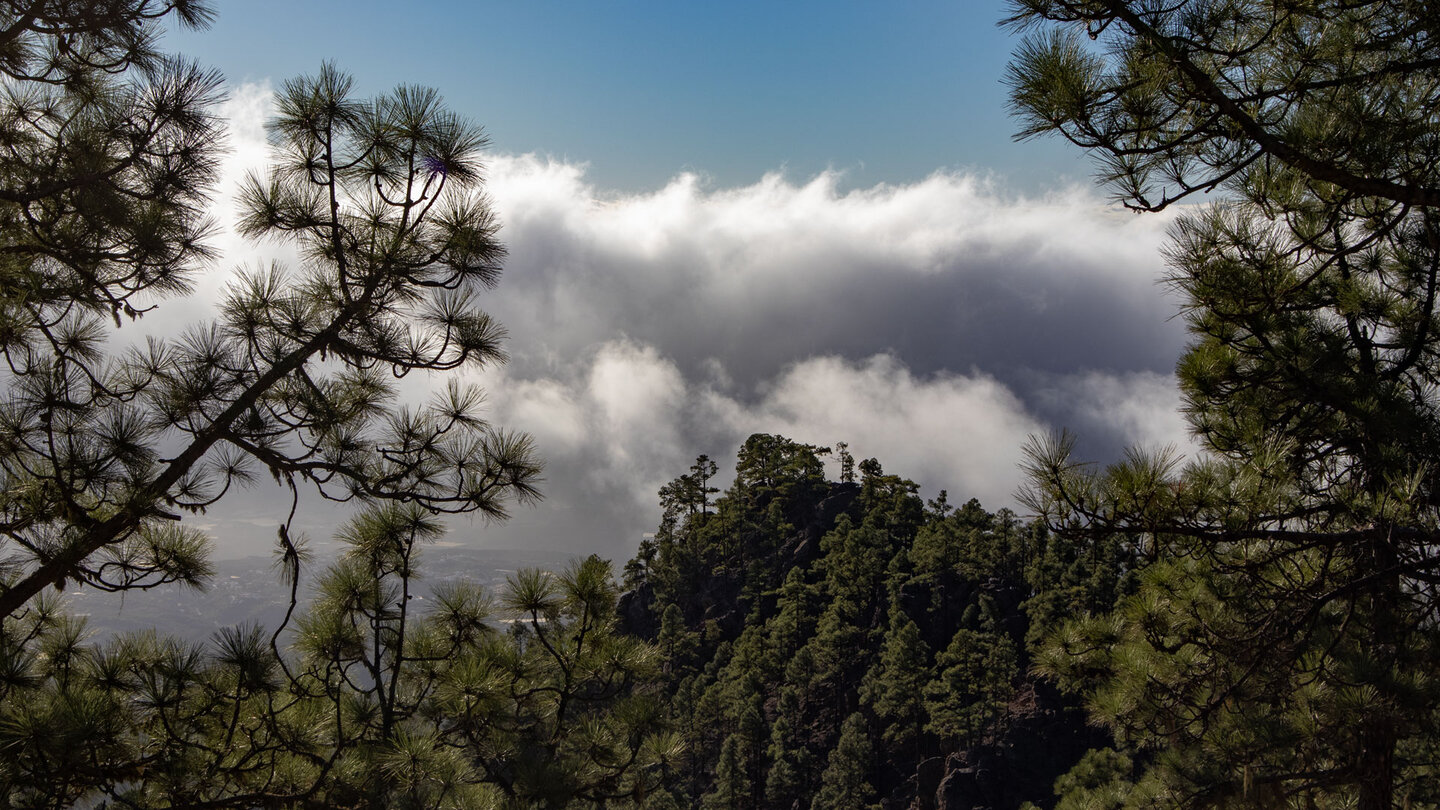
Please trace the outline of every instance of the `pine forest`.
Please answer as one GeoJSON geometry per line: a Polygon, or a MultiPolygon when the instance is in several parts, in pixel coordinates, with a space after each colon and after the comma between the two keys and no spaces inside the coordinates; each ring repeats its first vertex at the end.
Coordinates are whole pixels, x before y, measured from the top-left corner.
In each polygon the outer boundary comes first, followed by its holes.
{"type": "MultiPolygon", "coordinates": [[[[768,332],[690,312],[660,294],[672,282],[708,302],[754,294],[830,301],[819,277],[745,270],[753,252],[678,247],[684,263],[720,262],[734,277],[621,278],[566,264],[572,232],[526,220],[517,156],[493,155],[490,131],[397,68],[391,91],[369,91],[375,66],[326,62],[268,88],[262,159],[240,177],[228,168],[249,143],[232,120],[240,85],[166,44],[217,37],[232,0],[4,0],[0,11],[0,808],[931,810],[1420,810],[1440,807],[1440,9],[1430,0],[1017,0],[971,26],[998,26],[1006,125],[1021,149],[1060,148],[1096,173],[1105,217],[1160,233],[1152,272],[1183,345],[1156,383],[1189,444],[1156,444],[1127,404],[1019,403],[1040,371],[923,370],[909,332],[986,318],[980,296],[886,320],[867,366],[836,348],[785,361],[825,321],[858,336],[887,318],[885,293],[848,312],[818,305],[768,332]],[[503,298],[513,261],[624,288],[624,332],[589,356],[582,394],[504,368],[513,357],[550,370],[579,368],[562,334],[527,344],[547,316],[503,298]],[[166,593],[215,602],[226,558],[225,509],[236,503],[266,537],[271,608],[181,636],[169,626],[102,632],[98,604],[133,611],[166,593]],[[557,565],[494,565],[494,581],[466,579],[453,551],[569,492],[613,493],[628,474],[649,502],[564,503],[577,529],[557,565]],[[985,408],[1013,407],[1021,437],[984,458],[953,460],[942,432],[984,433],[985,408]],[[871,423],[961,389],[991,405],[929,421],[871,423]],[[618,513],[645,526],[617,557],[597,539],[618,513]],[[682,322],[672,358],[648,344],[668,318],[682,322]],[[1115,448],[1085,431],[1101,422],[1133,428],[1115,448]],[[768,361],[777,376],[740,385],[729,375],[768,361]],[[850,382],[805,400],[826,373],[850,382]],[[640,428],[582,444],[628,417],[640,428]],[[934,480],[952,461],[980,474],[934,480]],[[649,370],[603,375],[601,360],[649,370]]],[[[742,197],[790,193],[778,174],[749,189],[713,193],[681,179],[646,210],[706,237],[740,226],[742,197]]],[[[803,235],[814,203],[857,211],[901,198],[900,183],[838,192],[831,177],[789,197],[794,217],[759,217],[758,234],[790,228],[827,263],[851,247],[803,235]]],[[[1107,242],[1024,254],[1077,278],[1066,256],[1125,247],[1107,242]]],[[[548,294],[546,306],[605,305],[579,288],[548,294]]],[[[904,8],[870,8],[876,44],[904,8]]],[[[598,218],[627,205],[618,192],[585,210],[598,218]]],[[[945,219],[913,205],[899,219],[945,219]]],[[[633,256],[672,249],[658,236],[633,256]]],[[[1045,323],[1018,326],[1053,344],[1045,323]]],[[[886,241],[857,223],[855,241],[886,241]]],[[[1023,288],[1020,271],[992,285],[1023,288]]]]}

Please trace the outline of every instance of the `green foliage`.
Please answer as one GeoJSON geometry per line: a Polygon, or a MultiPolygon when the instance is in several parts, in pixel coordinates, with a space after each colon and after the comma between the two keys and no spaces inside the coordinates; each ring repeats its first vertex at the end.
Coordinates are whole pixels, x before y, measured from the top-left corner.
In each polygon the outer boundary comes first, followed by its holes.
{"type": "MultiPolygon", "coordinates": [[[[717,490],[708,484],[719,468],[706,456],[699,457],[691,470],[660,489],[662,519],[652,544],[642,544],[639,556],[627,566],[627,587],[636,587],[643,582],[653,588],[658,604],[682,604],[683,596],[707,588],[718,576],[745,583],[747,599],[756,599],[780,586],[787,572],[778,563],[778,545],[789,535],[798,509],[809,507],[828,487],[819,455],[829,451],[779,437],[756,433],[740,450],[734,484],[712,505],[708,496],[717,490]]],[[[684,618],[693,627],[700,617],[689,613],[684,618]]]]}
{"type": "MultiPolygon", "coordinates": [[[[918,793],[917,768],[958,751],[1001,745],[1016,688],[1028,675],[1027,611],[1032,605],[1059,612],[1076,608],[1068,552],[1039,526],[1021,524],[1010,512],[988,513],[974,500],[955,510],[942,495],[927,508],[914,482],[886,473],[874,458],[855,465],[861,481],[824,482],[819,449],[760,435],[741,448],[735,483],[716,501],[713,514],[678,507],[673,494],[685,491],[683,478],[661,492],[664,513],[651,563],[635,566],[634,594],[649,593],[657,640],[669,677],[670,713],[686,744],[683,791],[693,805],[713,807],[868,807],[882,802],[930,801],[918,793]]],[[[1118,554],[1083,570],[1111,585],[1084,596],[1106,610],[1114,604],[1123,575],[1093,569],[1117,565],[1118,554]]],[[[1044,802],[1046,784],[1034,782],[1029,796],[1044,802]]]]}
{"type": "Polygon", "coordinates": [[[1130,758],[1111,749],[1091,750],[1069,773],[1057,780],[1055,788],[1056,794],[1062,798],[1056,810],[1117,810],[1125,806],[1134,788],[1131,783],[1132,765],[1130,758]]]}
{"type": "Polygon", "coordinates": [[[1033,557],[1026,571],[1026,579],[1034,592],[1025,605],[1032,622],[1025,642],[1033,647],[1066,620],[1110,611],[1119,599],[1134,591],[1136,584],[1136,571],[1144,562],[1137,545],[1125,533],[1052,533],[1037,524],[1031,527],[1034,532],[1033,557]]]}
{"type": "Polygon", "coordinates": [[[639,800],[657,785],[651,768],[661,768],[676,755],[675,742],[665,733],[659,705],[648,690],[659,674],[653,648],[614,632],[615,588],[608,563],[591,556],[556,577],[539,571],[521,571],[512,577],[502,602],[515,620],[514,631],[503,643],[470,647],[451,660],[461,671],[443,683],[447,702],[440,713],[464,741],[463,751],[518,804],[562,807],[573,801],[639,800]]]}
{"type": "Polygon", "coordinates": [[[1162,5],[1137,2],[1094,3],[1087,0],[1014,0],[1012,26],[1031,33],[1016,51],[1008,72],[1013,106],[1021,122],[1020,138],[1055,132],[1090,152],[1100,164],[1102,178],[1128,206],[1153,210],[1196,193],[1221,189],[1247,194],[1387,200],[1418,208],[1438,205],[1433,111],[1440,89],[1434,81],[1433,62],[1440,44],[1434,39],[1433,8],[1419,2],[1217,2],[1193,0],[1162,5]]]}
{"type": "Polygon", "coordinates": [[[839,740],[830,757],[821,779],[821,787],[811,803],[812,810],[870,810],[874,807],[875,791],[868,778],[872,765],[873,751],[869,741],[867,725],[863,716],[856,713],[849,716],[843,725],[839,740]]]}
{"type": "Polygon", "coordinates": [[[1014,643],[1008,636],[991,631],[962,629],[956,632],[949,645],[934,661],[938,677],[924,687],[925,708],[929,717],[928,730],[940,737],[973,741],[999,721],[1013,690],[1013,682],[1018,674],[1017,652],[1014,643]]]}
{"type": "Polygon", "coordinates": [[[1418,3],[1070,3],[1016,3],[1016,24],[1037,29],[1011,63],[1013,98],[1029,135],[1056,130],[1099,157],[1112,190],[1133,207],[1155,209],[1200,190],[1223,189],[1226,200],[1182,215],[1172,232],[1169,280],[1183,296],[1192,342],[1177,368],[1190,424],[1207,453],[1182,468],[1170,455],[1137,453],[1103,471],[1074,464],[1066,438],[1031,447],[1032,504],[1058,534],[1097,549],[1119,542],[1149,564],[1136,591],[1108,614],[1097,613],[1063,628],[1041,659],[1044,669],[1087,696],[1093,714],[1117,732],[1134,767],[1132,790],[1073,781],[1077,802],[1132,806],[1354,806],[1362,810],[1433,805],[1440,698],[1432,676],[1440,662],[1434,629],[1439,419],[1434,384],[1440,351],[1435,306],[1440,264],[1435,10],[1418,3]]]}
{"type": "Polygon", "coordinates": [[[0,267],[0,340],[7,397],[0,409],[4,568],[0,573],[0,618],[22,612],[44,587],[73,581],[110,590],[205,581],[207,538],[175,523],[183,511],[201,511],[263,470],[294,493],[305,483],[330,498],[416,502],[435,512],[476,512],[503,518],[511,501],[535,499],[539,468],[528,438],[492,427],[480,416],[481,393],[455,384],[420,407],[397,406],[394,379],[416,370],[445,371],[500,362],[503,329],[477,307],[477,291],[496,283],[504,250],[479,185],[483,132],[446,109],[434,91],[405,87],[371,101],[352,98],[350,79],[331,66],[284,85],[271,123],[274,164],[242,186],[238,230],[245,236],[293,243],[302,265],[245,268],[227,292],[217,317],[176,338],[110,356],[104,348],[112,329],[188,289],[187,279],[210,255],[203,241],[212,226],[200,216],[214,172],[220,127],[213,114],[218,77],[157,53],[158,19],[172,13],[192,25],[209,19],[207,3],[118,0],[99,4],[38,4],[24,14],[7,12],[0,65],[7,79],[0,100],[0,236],[7,258],[0,267]]]}
{"type": "Polygon", "coordinates": [[[750,769],[746,750],[748,742],[737,733],[727,736],[721,748],[719,760],[716,766],[715,789],[704,797],[701,806],[704,810],[735,810],[739,808],[753,806],[754,788],[749,776],[750,769]]]}
{"type": "Polygon", "coordinates": [[[803,722],[798,689],[793,685],[783,688],[779,698],[778,712],[771,729],[770,745],[766,753],[770,765],[765,784],[765,796],[772,805],[781,807],[793,805],[814,793],[810,783],[820,766],[798,733],[797,724],[803,722]]]}
{"type": "Polygon", "coordinates": [[[927,713],[923,692],[932,679],[930,651],[921,638],[918,626],[898,606],[892,606],[889,631],[886,635],[879,659],[866,675],[859,696],[872,710],[880,723],[882,740],[892,749],[899,751],[918,744],[927,713]]]}
{"type": "MultiPolygon", "coordinates": [[[[406,86],[369,101],[353,97],[350,79],[332,66],[284,85],[270,129],[273,163],[241,187],[238,232],[295,246],[300,265],[243,268],[214,318],[179,338],[107,355],[110,332],[182,292],[209,257],[204,209],[219,149],[218,77],[156,50],[162,18],[202,27],[212,12],[195,0],[110,0],[92,3],[37,3],[0,10],[0,141],[0,350],[5,356],[0,429],[0,806],[406,808],[666,806],[680,751],[657,694],[661,660],[653,647],[616,631],[616,589],[608,564],[592,557],[560,573],[520,571],[497,601],[476,587],[452,586],[417,592],[423,546],[439,535],[444,512],[503,518],[512,502],[534,500],[540,468],[527,437],[495,428],[482,417],[480,391],[454,384],[422,405],[397,404],[397,377],[501,362],[503,329],[478,308],[479,292],[496,284],[505,252],[481,184],[482,130],[446,109],[434,91],[406,86]],[[293,598],[282,626],[228,628],[201,646],[141,634],[95,647],[46,587],[146,588],[170,582],[204,586],[209,539],[182,521],[265,471],[297,500],[301,485],[363,507],[338,535],[345,553],[317,578],[303,608],[309,552],[284,522],[278,529],[277,567],[293,598]]],[[[700,517],[708,516],[713,464],[696,467],[700,517]]]]}
{"type": "Polygon", "coordinates": [[[441,588],[423,604],[414,598],[420,546],[437,535],[433,519],[423,508],[396,506],[358,516],[339,534],[349,549],[320,579],[317,598],[298,620],[293,649],[277,648],[278,633],[251,627],[226,629],[207,646],[187,646],[150,636],[127,637],[99,649],[83,642],[83,625],[56,612],[47,600],[6,627],[27,637],[5,639],[7,676],[0,699],[0,742],[8,753],[0,772],[0,795],[11,805],[69,806],[111,802],[143,807],[176,805],[328,807],[585,807],[597,803],[640,805],[668,780],[680,753],[657,694],[658,660],[654,648],[614,632],[615,589],[608,564],[591,556],[561,573],[519,571],[499,602],[514,632],[496,632],[491,598],[474,587],[441,588]]]}
{"type": "Polygon", "coordinates": [[[72,579],[101,581],[112,587],[151,586],[165,582],[202,583],[209,572],[203,560],[206,543],[196,532],[166,525],[174,506],[190,502],[173,477],[153,496],[147,488],[156,478],[158,440],[167,426],[146,400],[168,384],[161,378],[180,361],[181,347],[161,365],[154,353],[138,352],[124,365],[105,355],[110,330],[154,307],[156,301],[189,290],[189,279],[212,256],[203,241],[214,228],[202,215],[215,174],[221,127],[212,110],[221,97],[218,75],[157,51],[160,18],[168,16],[183,26],[204,27],[213,16],[208,3],[128,0],[73,8],[72,4],[42,3],[0,12],[5,33],[0,49],[0,152],[0,349],[6,398],[0,406],[0,429],[6,438],[0,450],[0,550],[0,617],[12,615],[47,586],[72,579]],[[80,565],[102,547],[107,554],[80,565]]]}

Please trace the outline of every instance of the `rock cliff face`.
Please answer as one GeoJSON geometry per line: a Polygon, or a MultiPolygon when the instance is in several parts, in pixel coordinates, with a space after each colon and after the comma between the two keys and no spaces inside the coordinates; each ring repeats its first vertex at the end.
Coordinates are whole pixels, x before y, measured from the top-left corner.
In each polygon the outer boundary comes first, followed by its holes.
{"type": "Polygon", "coordinates": [[[937,766],[938,759],[920,763],[916,773],[916,791],[906,804],[896,803],[889,806],[941,810],[970,810],[1016,808],[1028,801],[1045,808],[1055,804],[1050,790],[1056,779],[1075,765],[1088,750],[1112,744],[1109,734],[1087,724],[1083,710],[1064,698],[1044,681],[1028,680],[1020,686],[1007,709],[1004,733],[987,743],[952,752],[937,766]]]}
{"type": "Polygon", "coordinates": [[[652,584],[645,582],[632,590],[622,593],[618,601],[618,620],[624,633],[652,642],[657,638],[660,628],[658,618],[654,610],[655,596],[652,584]]]}
{"type": "Polygon", "coordinates": [[[844,784],[884,810],[1006,810],[1027,803],[1053,807],[1053,783],[1090,749],[1110,744],[1107,733],[1089,726],[1078,703],[1030,673],[1031,614],[1042,601],[1055,616],[1058,569],[1044,533],[1007,513],[989,514],[972,501],[959,511],[935,501],[926,509],[909,481],[883,475],[875,463],[860,484],[774,478],[733,486],[710,513],[673,523],[638,586],[621,597],[620,620],[626,632],[659,643],[666,657],[674,715],[687,741],[688,761],[676,773],[676,801],[698,806],[702,801],[758,808],[811,808],[811,797],[844,784]],[[841,729],[859,716],[868,735],[864,742],[841,745],[841,729]]]}

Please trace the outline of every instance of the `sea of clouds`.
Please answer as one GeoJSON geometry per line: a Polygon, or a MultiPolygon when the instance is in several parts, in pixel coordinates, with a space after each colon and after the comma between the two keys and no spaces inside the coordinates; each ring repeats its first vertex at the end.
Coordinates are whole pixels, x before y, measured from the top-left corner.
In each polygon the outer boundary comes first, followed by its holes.
{"type": "MultiPolygon", "coordinates": [[[[1119,212],[1091,188],[1065,187],[1036,198],[1007,193],[1003,178],[939,171],[917,184],[848,188],[842,171],[795,179],[777,171],[741,188],[715,188],[696,173],[678,173],[665,187],[639,193],[614,193],[587,182],[586,165],[529,154],[495,152],[487,160],[487,189],[501,220],[509,255],[501,285],[486,298],[488,310],[510,329],[509,364],[467,375],[488,389],[490,417],[498,424],[531,433],[547,463],[544,503],[502,524],[452,523],[453,539],[499,547],[565,548],[624,560],[658,521],[656,491],[704,452],[725,464],[751,432],[768,432],[819,445],[847,441],[856,458],[875,457],[890,471],[918,481],[928,497],[945,488],[954,502],[976,497],[989,508],[1014,505],[1025,438],[1068,427],[1092,459],[1113,459],[1126,444],[1188,446],[1171,372],[1186,339],[1175,301],[1157,281],[1165,272],[1160,252],[1171,217],[1119,212]]],[[[185,302],[172,302],[142,321],[144,331],[170,333],[207,315],[236,266],[295,259],[285,246],[248,244],[227,230],[235,186],[246,170],[264,165],[268,86],[239,87],[227,107],[232,141],[215,210],[223,259],[185,302]]],[[[271,492],[237,497],[205,517],[222,557],[263,553],[284,510],[271,492]]],[[[305,525],[321,541],[342,512],[322,508],[305,525]]],[[[410,395],[445,383],[438,377],[406,381],[410,395]]]]}

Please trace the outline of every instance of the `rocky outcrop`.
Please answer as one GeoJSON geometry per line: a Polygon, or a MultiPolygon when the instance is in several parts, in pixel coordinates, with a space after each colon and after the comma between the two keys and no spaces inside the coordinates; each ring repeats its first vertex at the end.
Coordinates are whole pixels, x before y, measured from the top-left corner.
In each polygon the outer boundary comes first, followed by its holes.
{"type": "Polygon", "coordinates": [[[1107,732],[1087,724],[1084,711],[1075,701],[1064,697],[1045,681],[1030,679],[1023,684],[1009,704],[1002,731],[995,739],[970,749],[953,753],[944,760],[944,774],[936,780],[934,763],[921,763],[917,794],[909,806],[918,810],[1001,810],[1018,807],[1028,801],[1046,808],[1054,803],[1052,787],[1056,779],[1070,769],[1088,750],[1113,744],[1107,732]]]}

